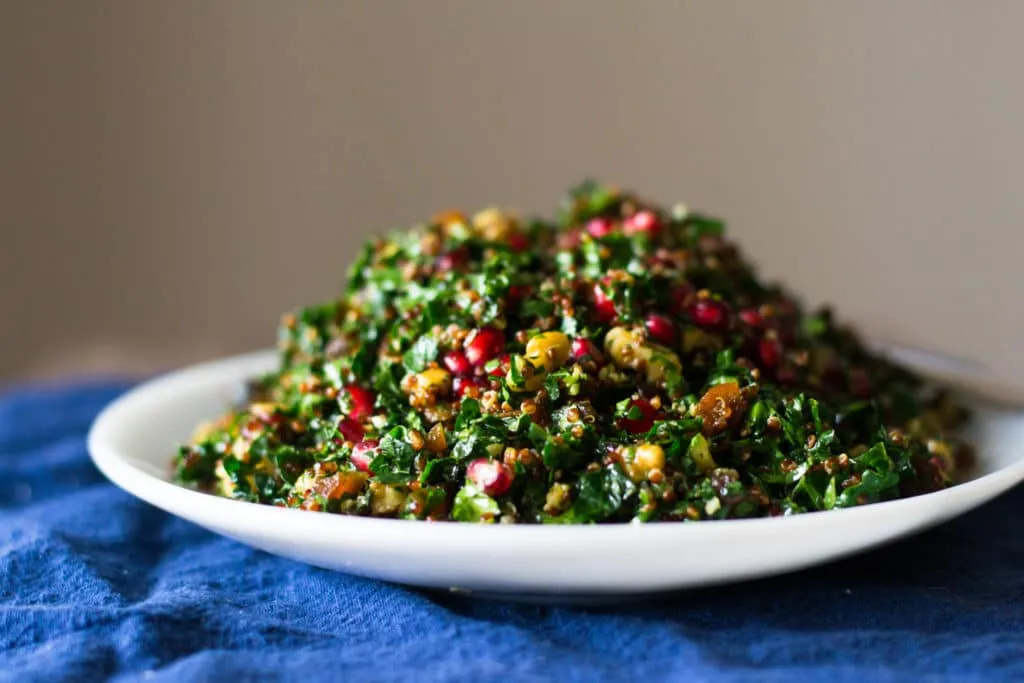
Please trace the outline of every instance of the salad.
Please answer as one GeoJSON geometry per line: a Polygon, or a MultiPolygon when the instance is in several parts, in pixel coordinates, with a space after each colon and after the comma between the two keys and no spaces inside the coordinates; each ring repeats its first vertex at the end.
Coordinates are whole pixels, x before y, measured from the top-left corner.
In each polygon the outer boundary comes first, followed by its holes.
{"type": "Polygon", "coordinates": [[[441,521],[562,524],[704,520],[784,515],[856,506],[934,491],[951,485],[968,458],[968,447],[949,436],[967,415],[950,395],[871,351],[827,309],[808,312],[784,289],[761,281],[717,219],[679,204],[665,209],[613,187],[586,181],[569,192],[554,220],[524,219],[492,207],[471,215],[452,211],[363,247],[340,297],[284,315],[279,332],[280,365],[275,372],[251,381],[237,407],[196,432],[174,457],[174,477],[180,484],[238,500],[331,513],[441,521]]]}

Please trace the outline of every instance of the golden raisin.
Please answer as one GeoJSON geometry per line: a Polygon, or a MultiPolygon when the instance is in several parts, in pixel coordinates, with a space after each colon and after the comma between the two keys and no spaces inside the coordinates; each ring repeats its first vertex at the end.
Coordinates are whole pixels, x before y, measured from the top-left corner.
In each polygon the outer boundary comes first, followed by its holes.
{"type": "Polygon", "coordinates": [[[694,412],[703,419],[703,432],[707,437],[724,431],[736,422],[744,411],[746,404],[737,382],[729,382],[713,386],[701,397],[694,412]]]}

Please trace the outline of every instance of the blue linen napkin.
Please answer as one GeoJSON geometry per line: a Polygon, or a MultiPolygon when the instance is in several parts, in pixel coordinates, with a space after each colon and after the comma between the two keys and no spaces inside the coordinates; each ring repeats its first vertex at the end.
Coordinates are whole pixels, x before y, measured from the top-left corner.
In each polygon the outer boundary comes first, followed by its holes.
{"type": "Polygon", "coordinates": [[[83,436],[97,411],[126,387],[125,383],[81,383],[20,388],[0,395],[0,681],[333,681],[428,683],[436,681],[685,681],[689,682],[998,681],[1024,678],[1024,490],[1019,490],[941,529],[863,556],[786,577],[599,608],[516,605],[404,588],[316,569],[259,552],[207,532],[138,501],[106,482],[88,460],[83,436]]]}

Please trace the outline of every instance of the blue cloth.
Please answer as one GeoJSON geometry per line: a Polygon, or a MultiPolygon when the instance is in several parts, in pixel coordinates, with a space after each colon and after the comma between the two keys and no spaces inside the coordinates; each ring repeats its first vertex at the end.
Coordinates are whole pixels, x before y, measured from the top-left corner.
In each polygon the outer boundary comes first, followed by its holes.
{"type": "Polygon", "coordinates": [[[143,504],[107,483],[88,461],[83,436],[98,409],[125,388],[123,383],[78,384],[10,390],[0,396],[0,681],[334,681],[616,681],[631,682],[820,681],[998,681],[1024,677],[1024,491],[1018,491],[936,531],[863,556],[791,576],[601,608],[521,606],[408,589],[321,570],[270,556],[214,535],[143,504]]]}

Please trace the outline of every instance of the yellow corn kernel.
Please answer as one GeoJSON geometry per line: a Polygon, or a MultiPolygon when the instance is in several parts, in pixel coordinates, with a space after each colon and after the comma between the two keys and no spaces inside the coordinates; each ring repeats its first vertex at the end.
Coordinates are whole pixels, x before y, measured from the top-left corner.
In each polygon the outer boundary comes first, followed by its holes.
{"type": "Polygon", "coordinates": [[[563,332],[551,331],[542,333],[530,339],[526,346],[526,358],[536,367],[542,367],[549,372],[554,371],[566,363],[570,355],[571,346],[569,338],[563,332]]]}

